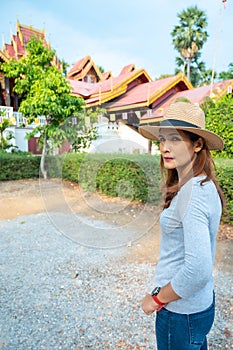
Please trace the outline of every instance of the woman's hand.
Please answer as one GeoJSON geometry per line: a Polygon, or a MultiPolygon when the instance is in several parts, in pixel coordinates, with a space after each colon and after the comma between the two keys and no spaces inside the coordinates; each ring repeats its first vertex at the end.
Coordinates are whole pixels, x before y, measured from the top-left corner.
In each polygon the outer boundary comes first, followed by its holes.
{"type": "Polygon", "coordinates": [[[148,315],[150,315],[155,311],[157,310],[160,305],[156,303],[150,294],[145,294],[147,295],[143,298],[142,303],[142,308],[144,312],[148,315]]]}

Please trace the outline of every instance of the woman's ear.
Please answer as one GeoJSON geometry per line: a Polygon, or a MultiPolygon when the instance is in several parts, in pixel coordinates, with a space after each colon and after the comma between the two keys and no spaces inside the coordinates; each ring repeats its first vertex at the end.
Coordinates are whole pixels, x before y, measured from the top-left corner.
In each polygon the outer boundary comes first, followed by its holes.
{"type": "Polygon", "coordinates": [[[203,147],[204,143],[203,139],[200,137],[196,142],[195,140],[194,148],[194,152],[197,153],[201,151],[203,147]]]}

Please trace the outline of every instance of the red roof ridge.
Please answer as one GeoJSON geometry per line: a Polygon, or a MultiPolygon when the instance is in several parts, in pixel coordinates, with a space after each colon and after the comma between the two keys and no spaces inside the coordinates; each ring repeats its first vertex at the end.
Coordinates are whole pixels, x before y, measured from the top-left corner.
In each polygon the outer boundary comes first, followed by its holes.
{"type": "Polygon", "coordinates": [[[38,35],[43,35],[44,37],[46,36],[44,27],[42,30],[40,30],[35,28],[31,25],[29,26],[22,24],[17,20],[17,32],[21,32],[22,29],[28,30],[32,32],[34,32],[38,35]]]}
{"type": "Polygon", "coordinates": [[[136,70],[135,64],[131,64],[124,66],[120,72],[119,75],[124,75],[122,74],[130,73],[135,70],[136,70]]]}
{"type": "Polygon", "coordinates": [[[91,57],[88,55],[75,62],[71,68],[68,72],[67,75],[69,77],[73,75],[71,74],[78,73],[81,69],[82,71],[83,66],[88,63],[88,61],[90,62],[91,61],[91,57]]]}
{"type": "Polygon", "coordinates": [[[101,72],[99,68],[95,64],[93,60],[90,55],[88,55],[84,57],[76,62],[71,68],[68,72],[67,75],[68,78],[71,79],[79,80],[83,78],[92,67],[94,69],[99,81],[103,81],[104,80],[101,72]]]}
{"type": "Polygon", "coordinates": [[[103,72],[102,75],[103,80],[108,80],[108,79],[113,77],[112,72],[113,71],[106,71],[108,72],[103,72]]]}

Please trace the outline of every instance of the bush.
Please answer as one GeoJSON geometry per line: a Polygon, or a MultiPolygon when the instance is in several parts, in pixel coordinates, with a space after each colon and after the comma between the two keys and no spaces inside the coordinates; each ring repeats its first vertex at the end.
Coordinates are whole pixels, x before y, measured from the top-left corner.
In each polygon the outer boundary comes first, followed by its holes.
{"type": "Polygon", "coordinates": [[[5,153],[0,153],[0,181],[7,180],[15,180],[33,178],[38,178],[39,176],[40,157],[27,154],[26,155],[5,153]]]}
{"type": "Polygon", "coordinates": [[[226,201],[226,208],[223,213],[222,220],[224,222],[228,223],[233,224],[233,159],[216,159],[215,161],[217,173],[217,177],[220,185],[223,191],[226,201]]]}
{"type": "Polygon", "coordinates": [[[215,157],[219,157],[229,159],[231,159],[233,155],[233,124],[232,117],[233,103],[233,99],[231,94],[224,94],[218,102],[214,102],[210,99],[207,99],[201,106],[205,112],[206,116],[206,128],[211,131],[216,133],[223,139],[224,143],[224,149],[221,151],[213,151],[212,153],[215,157]]]}
{"type": "Polygon", "coordinates": [[[124,198],[129,198],[132,200],[153,202],[161,198],[159,186],[160,178],[160,172],[158,162],[158,158],[147,155],[134,155],[112,154],[96,154],[76,155],[71,154],[66,156],[63,163],[62,176],[63,179],[77,181],[84,191],[94,192],[99,191],[106,195],[124,198]]]}
{"type": "MultiPolygon", "coordinates": [[[[161,179],[159,165],[159,157],[148,155],[107,154],[85,154],[65,154],[57,156],[50,156],[46,157],[46,165],[48,169],[48,175],[52,178],[58,178],[79,183],[84,191],[93,192],[100,192],[108,196],[120,197],[141,202],[156,203],[161,199],[160,183],[161,179]]],[[[32,178],[39,178],[40,156],[14,154],[0,153],[0,168],[1,166],[0,180],[14,180],[32,178]]],[[[226,208],[223,214],[222,221],[228,223],[233,224],[233,159],[216,159],[215,161],[218,180],[226,198],[226,208]]]]}

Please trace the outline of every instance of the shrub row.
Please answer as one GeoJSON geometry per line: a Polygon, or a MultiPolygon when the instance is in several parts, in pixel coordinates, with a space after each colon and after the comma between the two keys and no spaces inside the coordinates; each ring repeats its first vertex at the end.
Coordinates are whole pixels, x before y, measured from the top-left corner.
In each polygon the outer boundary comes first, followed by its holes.
{"type": "Polygon", "coordinates": [[[57,158],[57,162],[51,161],[49,158],[47,163],[49,167],[48,172],[51,177],[60,177],[65,180],[75,181],[81,186],[84,191],[91,192],[99,191],[106,195],[111,196],[132,199],[130,200],[153,202],[157,201],[161,198],[160,185],[160,181],[159,158],[143,155],[103,154],[67,154],[57,158]]]}
{"type": "Polygon", "coordinates": [[[40,156],[33,156],[29,154],[16,154],[0,153],[0,181],[13,180],[27,179],[32,178],[38,178],[39,176],[40,156]]]}
{"type": "Polygon", "coordinates": [[[216,165],[217,178],[225,196],[226,202],[226,208],[223,214],[223,216],[222,221],[228,223],[233,224],[233,159],[216,159],[215,163],[216,165]]]}
{"type": "MultiPolygon", "coordinates": [[[[157,203],[161,198],[161,193],[160,189],[161,179],[159,165],[159,157],[148,155],[103,154],[64,154],[59,156],[50,156],[46,158],[46,164],[49,176],[53,178],[59,178],[79,183],[83,190],[89,192],[94,192],[98,191],[109,196],[120,197],[142,202],[157,203]]],[[[39,177],[39,170],[40,156],[11,154],[0,154],[0,163],[1,169],[0,176],[0,180],[14,180],[39,177]]],[[[223,215],[223,222],[229,223],[233,224],[233,159],[216,159],[216,170],[219,182],[226,198],[227,205],[223,215]]]]}

